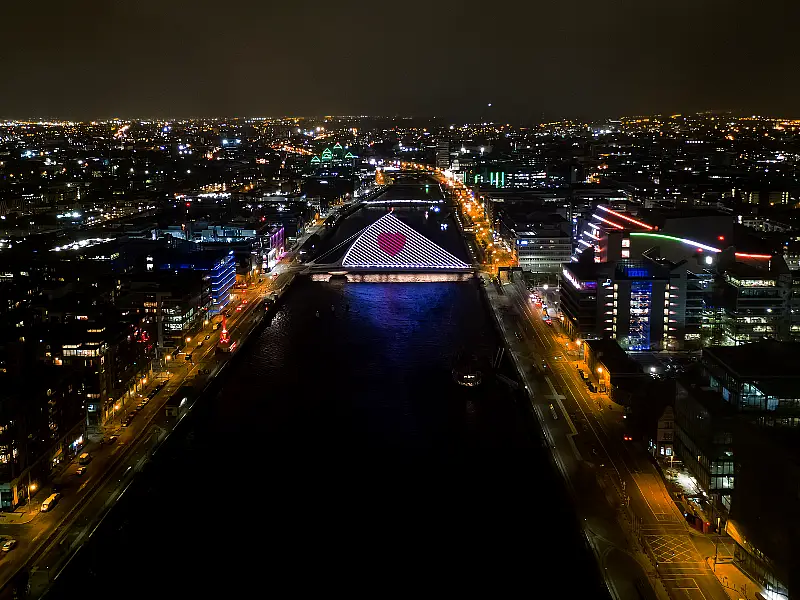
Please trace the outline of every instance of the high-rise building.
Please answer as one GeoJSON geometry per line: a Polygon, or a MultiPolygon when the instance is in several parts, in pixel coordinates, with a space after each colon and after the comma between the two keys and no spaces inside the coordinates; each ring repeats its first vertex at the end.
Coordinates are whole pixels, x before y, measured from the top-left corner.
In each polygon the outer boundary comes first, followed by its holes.
{"type": "Polygon", "coordinates": [[[437,146],[436,162],[436,166],[438,169],[445,170],[449,169],[451,165],[450,148],[450,140],[444,136],[443,138],[439,139],[437,146]]]}
{"type": "Polygon", "coordinates": [[[588,339],[612,338],[617,340],[623,348],[632,350],[675,349],[683,339],[685,323],[686,265],[654,260],[644,257],[638,260],[628,259],[610,263],[595,263],[565,264],[562,271],[561,306],[567,331],[573,336],[588,339]]]}

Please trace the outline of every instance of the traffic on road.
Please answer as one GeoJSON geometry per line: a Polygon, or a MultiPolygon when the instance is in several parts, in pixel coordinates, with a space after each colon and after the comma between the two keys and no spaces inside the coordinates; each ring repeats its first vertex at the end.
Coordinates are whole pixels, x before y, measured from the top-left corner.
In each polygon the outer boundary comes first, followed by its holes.
{"type": "MultiPolygon", "coordinates": [[[[43,592],[63,565],[66,558],[96,526],[96,522],[121,494],[148,457],[155,439],[154,429],[167,429],[170,425],[165,419],[164,406],[176,390],[185,385],[205,385],[227,359],[214,351],[221,332],[216,323],[210,321],[193,337],[201,342],[187,353],[189,343],[181,354],[190,359],[165,361],[162,370],[152,373],[148,386],[139,393],[138,397],[125,403],[104,429],[104,438],[99,442],[88,444],[78,458],[68,465],[60,476],[50,484],[39,489],[24,513],[16,513],[0,522],[0,598],[13,597],[14,586],[8,584],[23,577],[32,597],[43,592]],[[65,546],[71,550],[64,553],[65,546]]],[[[254,285],[236,291],[226,323],[232,337],[242,339],[263,318],[265,297],[287,283],[293,275],[282,268],[276,279],[266,278],[254,285]]]]}

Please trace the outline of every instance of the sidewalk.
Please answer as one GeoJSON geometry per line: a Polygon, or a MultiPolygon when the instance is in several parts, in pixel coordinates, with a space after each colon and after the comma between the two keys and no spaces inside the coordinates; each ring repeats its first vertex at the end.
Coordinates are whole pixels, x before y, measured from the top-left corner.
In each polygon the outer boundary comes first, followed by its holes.
{"type": "Polygon", "coordinates": [[[40,502],[38,502],[34,499],[31,503],[17,507],[14,512],[0,512],[0,525],[20,525],[29,523],[39,514],[40,502]]]}
{"type": "Polygon", "coordinates": [[[748,600],[756,600],[756,591],[765,598],[770,597],[765,589],[754,582],[733,563],[717,563],[714,568],[713,557],[706,560],[709,565],[714,571],[717,578],[720,582],[731,600],[747,599],[748,600]]]}

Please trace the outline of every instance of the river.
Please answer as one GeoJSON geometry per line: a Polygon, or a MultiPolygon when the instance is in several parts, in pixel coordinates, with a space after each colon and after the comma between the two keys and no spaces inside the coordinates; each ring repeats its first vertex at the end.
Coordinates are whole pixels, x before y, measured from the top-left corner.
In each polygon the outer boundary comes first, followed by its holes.
{"type": "MultiPolygon", "coordinates": [[[[550,465],[525,396],[500,382],[490,364],[501,344],[476,281],[425,283],[329,283],[300,279],[294,285],[271,323],[235,357],[219,392],[203,400],[62,575],[48,597],[64,598],[138,594],[152,596],[194,593],[221,598],[313,594],[351,593],[384,596],[400,593],[532,594],[536,597],[604,598],[594,561],[582,541],[563,484],[550,465]],[[457,386],[451,376],[452,362],[461,349],[474,354],[484,363],[484,383],[475,389],[457,386]]],[[[445,230],[421,209],[398,211],[398,216],[466,259],[453,225],[445,230]]],[[[385,207],[359,210],[328,242],[332,247],[386,211],[385,207]]],[[[507,363],[499,368],[513,378],[507,363]]],[[[436,217],[450,222],[443,209],[436,217]]]]}

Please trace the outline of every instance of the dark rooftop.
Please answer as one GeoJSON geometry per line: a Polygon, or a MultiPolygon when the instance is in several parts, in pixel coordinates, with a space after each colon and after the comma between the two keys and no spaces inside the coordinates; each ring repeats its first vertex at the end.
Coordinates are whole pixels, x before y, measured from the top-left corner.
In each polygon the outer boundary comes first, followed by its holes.
{"type": "Polygon", "coordinates": [[[703,360],[711,359],[724,366],[740,378],[749,379],[778,378],[789,378],[800,381],[800,371],[798,371],[798,357],[800,357],[800,342],[781,342],[774,340],[763,340],[754,343],[737,346],[711,346],[703,349],[703,360]]]}
{"type": "Polygon", "coordinates": [[[586,343],[598,361],[602,362],[608,370],[612,377],[620,375],[628,375],[632,374],[637,375],[643,373],[641,365],[629,357],[616,341],[609,338],[596,340],[587,340],[586,343]]]}

